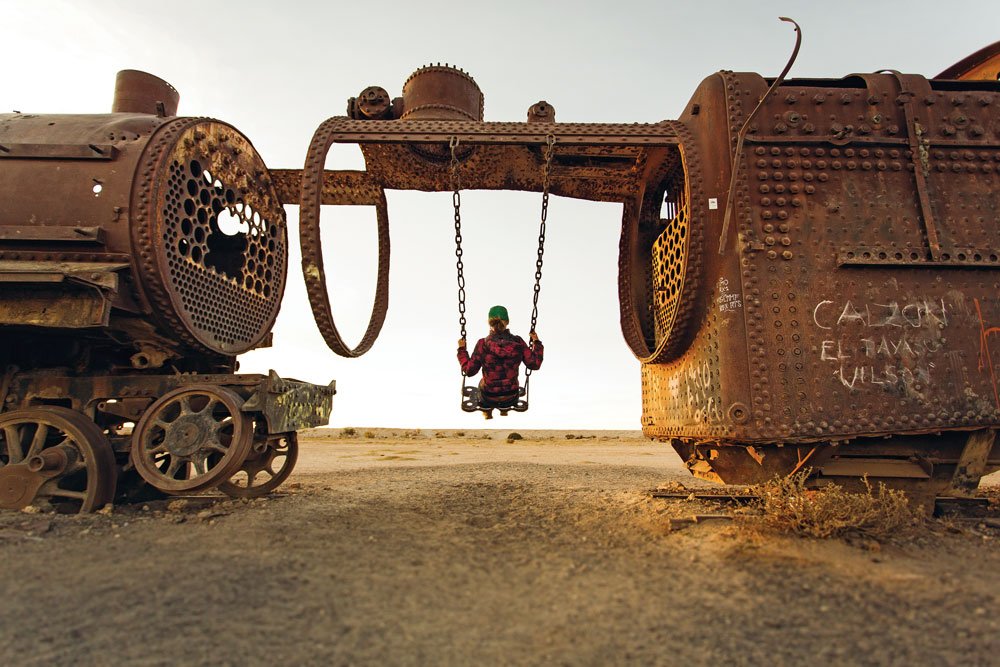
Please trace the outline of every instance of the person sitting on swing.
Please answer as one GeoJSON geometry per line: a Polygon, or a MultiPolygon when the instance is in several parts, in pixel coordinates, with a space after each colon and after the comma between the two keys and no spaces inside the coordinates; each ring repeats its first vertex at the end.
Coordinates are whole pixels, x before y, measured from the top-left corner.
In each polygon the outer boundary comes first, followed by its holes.
{"type": "Polygon", "coordinates": [[[465,338],[458,340],[458,359],[464,376],[474,376],[482,367],[483,377],[479,384],[481,396],[480,405],[486,419],[492,419],[492,410],[497,407],[503,417],[517,403],[519,396],[519,367],[522,362],[530,370],[538,370],[542,364],[544,348],[536,333],[532,331],[529,336],[531,343],[527,345],[522,338],[511,333],[508,329],[509,319],[507,309],[502,306],[495,306],[489,310],[488,319],[490,331],[489,336],[478,341],[471,356],[467,352],[465,338]]]}

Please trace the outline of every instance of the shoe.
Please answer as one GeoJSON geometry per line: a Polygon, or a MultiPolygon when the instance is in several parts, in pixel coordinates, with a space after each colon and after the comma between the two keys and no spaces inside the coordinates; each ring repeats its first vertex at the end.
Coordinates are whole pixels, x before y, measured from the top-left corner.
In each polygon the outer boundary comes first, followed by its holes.
{"type": "Polygon", "coordinates": [[[508,410],[500,410],[500,415],[505,417],[506,416],[508,415],[508,410]]]}

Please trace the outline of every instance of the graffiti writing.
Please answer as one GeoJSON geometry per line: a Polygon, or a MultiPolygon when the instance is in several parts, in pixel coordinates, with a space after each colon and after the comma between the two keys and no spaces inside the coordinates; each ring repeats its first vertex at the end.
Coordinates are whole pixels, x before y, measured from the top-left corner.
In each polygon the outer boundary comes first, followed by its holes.
{"type": "Polygon", "coordinates": [[[925,357],[940,350],[943,346],[939,340],[932,340],[922,339],[910,341],[904,336],[895,338],[890,336],[860,338],[856,343],[848,343],[842,340],[823,340],[820,349],[820,357],[822,361],[840,361],[846,358],[852,358],[863,357],[871,359],[888,358],[918,358],[925,357]],[[844,346],[850,346],[846,352],[844,346]]]}
{"type": "Polygon", "coordinates": [[[930,358],[943,349],[943,340],[938,333],[949,325],[949,309],[944,300],[916,299],[917,300],[861,303],[848,300],[842,303],[826,300],[818,302],[812,311],[815,326],[829,334],[820,343],[817,351],[820,361],[833,365],[833,376],[848,390],[873,389],[893,390],[919,394],[932,383],[935,364],[930,358]]]}
{"type": "Polygon", "coordinates": [[[828,300],[820,301],[813,310],[814,323],[822,329],[831,330],[838,326],[849,324],[858,324],[871,328],[891,327],[902,328],[918,328],[932,326],[943,328],[948,325],[948,313],[943,299],[936,302],[925,300],[902,303],[897,302],[860,304],[856,305],[849,300],[839,309],[833,301],[828,300]]]}
{"type": "Polygon", "coordinates": [[[720,312],[726,312],[738,310],[742,308],[742,303],[740,294],[729,291],[729,281],[725,278],[720,278],[717,285],[719,296],[715,299],[720,312]]]}
{"type": "Polygon", "coordinates": [[[897,387],[901,385],[919,390],[930,383],[930,370],[934,365],[922,367],[910,368],[903,366],[897,367],[888,364],[881,366],[841,366],[833,373],[848,390],[866,385],[885,387],[897,387]]]}

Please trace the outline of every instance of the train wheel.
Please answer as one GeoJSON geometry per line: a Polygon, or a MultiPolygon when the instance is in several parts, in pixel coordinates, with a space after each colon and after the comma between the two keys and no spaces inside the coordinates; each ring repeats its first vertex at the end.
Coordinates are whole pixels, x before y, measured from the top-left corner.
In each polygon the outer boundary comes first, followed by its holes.
{"type": "Polygon", "coordinates": [[[220,490],[231,497],[238,498],[253,498],[265,495],[280,486],[291,473],[297,460],[298,452],[297,434],[294,432],[266,436],[253,442],[253,451],[233,477],[219,485],[220,490]]]}
{"type": "Polygon", "coordinates": [[[176,389],[162,396],[147,408],[134,429],[131,444],[131,459],[138,473],[154,487],[170,494],[190,493],[205,490],[229,479],[240,469],[251,450],[253,434],[253,419],[239,409],[243,402],[239,396],[226,388],[212,385],[194,385],[176,389]]]}
{"type": "Polygon", "coordinates": [[[63,512],[91,512],[112,501],[115,489],[116,471],[113,452],[106,437],[95,423],[81,413],[60,406],[46,406],[13,411],[0,415],[0,508],[20,509],[41,501],[63,512]]]}

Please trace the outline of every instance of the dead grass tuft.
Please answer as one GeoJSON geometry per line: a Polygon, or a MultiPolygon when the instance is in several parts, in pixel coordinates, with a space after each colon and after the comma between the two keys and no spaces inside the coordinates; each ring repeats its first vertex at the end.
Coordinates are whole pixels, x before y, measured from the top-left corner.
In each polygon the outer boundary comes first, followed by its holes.
{"type": "Polygon", "coordinates": [[[356,428],[348,427],[342,429],[340,433],[340,437],[344,438],[353,437],[357,434],[356,428]]]}
{"type": "Polygon", "coordinates": [[[875,488],[865,479],[865,491],[854,493],[834,484],[815,489],[806,488],[807,471],[789,477],[776,479],[753,488],[759,498],[749,512],[739,515],[740,526],[753,531],[823,539],[832,538],[855,539],[883,541],[903,538],[916,532],[926,521],[926,515],[921,508],[913,505],[903,491],[887,488],[882,482],[875,488]]]}

